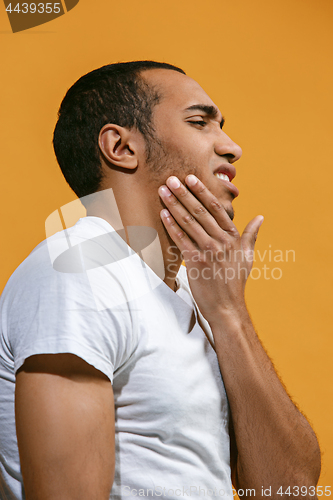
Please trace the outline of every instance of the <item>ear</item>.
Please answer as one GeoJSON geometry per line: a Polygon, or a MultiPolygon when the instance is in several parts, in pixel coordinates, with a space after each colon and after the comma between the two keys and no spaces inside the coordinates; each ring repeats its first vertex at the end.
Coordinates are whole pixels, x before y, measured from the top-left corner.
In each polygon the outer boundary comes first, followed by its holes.
{"type": "Polygon", "coordinates": [[[143,142],[143,138],[139,132],[134,129],[130,130],[115,124],[107,124],[100,130],[98,142],[101,152],[106,160],[116,166],[129,169],[135,169],[138,165],[143,142]]]}

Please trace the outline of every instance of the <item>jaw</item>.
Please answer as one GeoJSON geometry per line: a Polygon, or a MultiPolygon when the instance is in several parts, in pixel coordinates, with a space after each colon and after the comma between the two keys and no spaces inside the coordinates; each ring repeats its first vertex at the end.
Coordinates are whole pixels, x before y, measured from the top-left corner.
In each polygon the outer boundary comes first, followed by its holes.
{"type": "Polygon", "coordinates": [[[223,205],[225,209],[227,214],[232,221],[234,218],[235,212],[234,214],[234,209],[231,203],[230,204],[229,206],[223,205]]]}
{"type": "Polygon", "coordinates": [[[215,183],[217,182],[206,184],[207,187],[211,192],[217,199],[221,205],[222,205],[230,219],[233,220],[234,218],[234,211],[233,202],[235,198],[232,192],[231,192],[224,186],[219,183],[222,182],[218,180],[218,184],[215,183]]]}

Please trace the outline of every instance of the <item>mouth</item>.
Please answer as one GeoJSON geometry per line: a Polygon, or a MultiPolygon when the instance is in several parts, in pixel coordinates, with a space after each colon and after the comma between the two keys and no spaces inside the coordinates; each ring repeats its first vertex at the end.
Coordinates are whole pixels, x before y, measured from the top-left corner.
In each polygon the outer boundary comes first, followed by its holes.
{"type": "Polygon", "coordinates": [[[219,167],[218,167],[214,173],[214,176],[218,178],[233,195],[235,199],[239,194],[239,191],[237,187],[231,182],[232,180],[236,175],[236,169],[230,164],[224,164],[219,167]]]}

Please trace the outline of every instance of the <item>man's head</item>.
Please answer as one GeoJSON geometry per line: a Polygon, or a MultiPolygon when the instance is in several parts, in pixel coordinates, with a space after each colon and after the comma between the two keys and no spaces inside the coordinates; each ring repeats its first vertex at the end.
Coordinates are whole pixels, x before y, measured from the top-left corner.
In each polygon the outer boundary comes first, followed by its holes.
{"type": "Polygon", "coordinates": [[[58,119],[54,132],[53,145],[58,162],[66,180],[78,197],[82,197],[97,191],[103,178],[103,172],[101,166],[101,156],[98,142],[99,134],[103,126],[108,123],[115,124],[128,129],[136,129],[144,136],[146,147],[146,155],[148,162],[151,155],[151,150],[150,146],[154,136],[154,130],[152,122],[153,107],[160,101],[161,95],[153,85],[149,85],[142,77],[142,72],[149,69],[167,69],[185,74],[183,70],[169,64],[150,61],[135,61],[123,63],[111,64],[95,70],[81,77],[67,92],[61,104],[58,115],[58,119]]]}
{"type": "Polygon", "coordinates": [[[143,61],[144,62],[123,63],[107,66],[82,77],[67,93],[61,106],[54,136],[54,147],[60,165],[67,181],[79,197],[110,187],[129,203],[134,200],[133,196],[139,191],[141,199],[136,198],[136,208],[144,203],[162,208],[157,193],[158,187],[165,182],[169,175],[176,175],[182,180],[190,173],[196,174],[221,202],[232,219],[233,213],[232,201],[238,193],[237,188],[230,182],[236,173],[232,163],[241,156],[241,150],[222,130],[224,120],[218,108],[196,81],[187,76],[178,68],[165,64],[143,61]]]}

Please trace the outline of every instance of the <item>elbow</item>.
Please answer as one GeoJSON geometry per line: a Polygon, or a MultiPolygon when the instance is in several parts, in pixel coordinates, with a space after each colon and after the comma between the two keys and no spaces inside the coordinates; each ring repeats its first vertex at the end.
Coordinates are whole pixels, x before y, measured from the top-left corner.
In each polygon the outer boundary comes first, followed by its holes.
{"type": "Polygon", "coordinates": [[[289,484],[299,488],[300,492],[302,487],[305,494],[304,498],[315,499],[316,487],[320,478],[321,468],[321,454],[319,445],[316,438],[315,441],[311,447],[311,449],[305,458],[302,464],[296,464],[290,468],[291,476],[289,479],[290,483],[289,484]]]}
{"type": "Polygon", "coordinates": [[[314,434],[314,439],[312,445],[311,450],[308,456],[307,467],[306,466],[307,473],[307,477],[309,484],[316,486],[319,480],[321,471],[321,453],[319,444],[316,436],[314,434]]]}
{"type": "Polygon", "coordinates": [[[311,459],[309,462],[308,480],[312,485],[316,486],[318,483],[320,477],[321,471],[321,454],[319,445],[317,439],[316,440],[314,448],[312,452],[311,459]]]}

